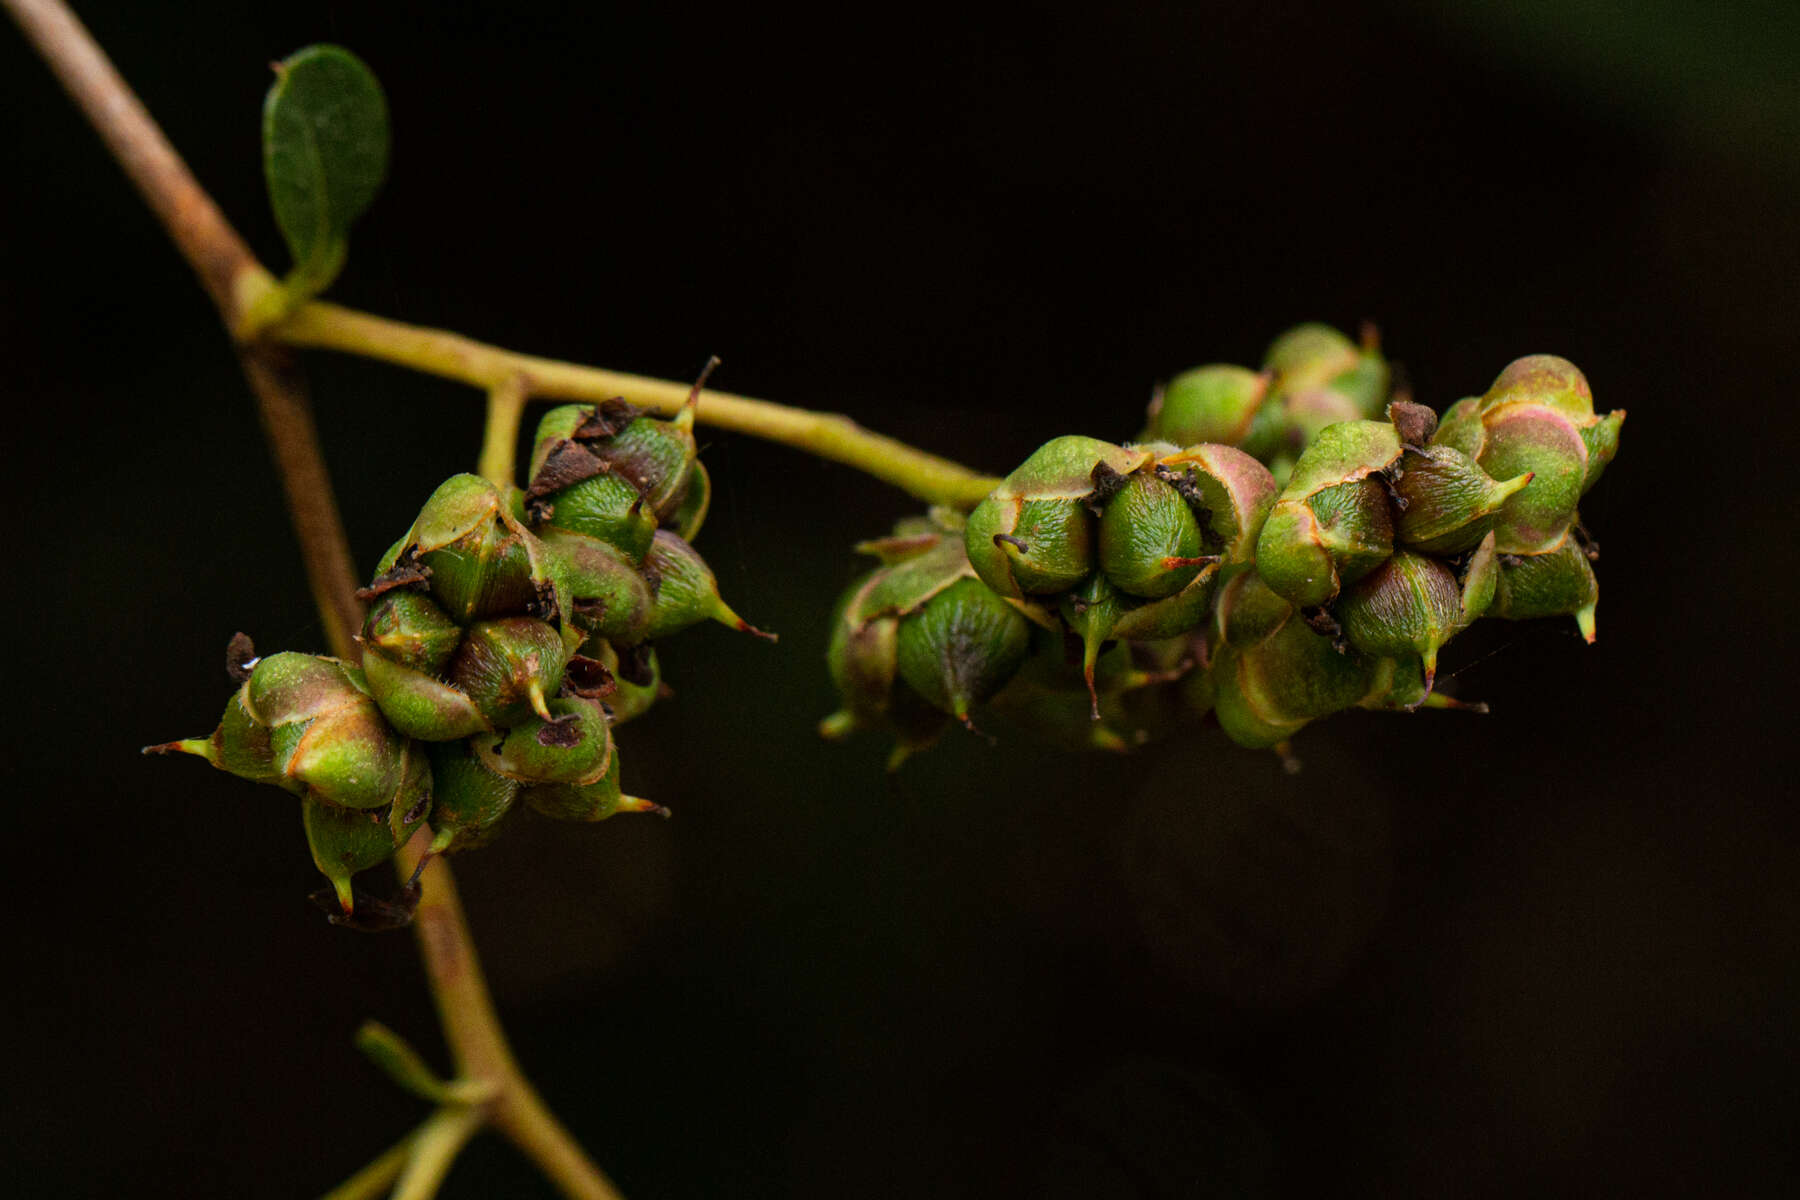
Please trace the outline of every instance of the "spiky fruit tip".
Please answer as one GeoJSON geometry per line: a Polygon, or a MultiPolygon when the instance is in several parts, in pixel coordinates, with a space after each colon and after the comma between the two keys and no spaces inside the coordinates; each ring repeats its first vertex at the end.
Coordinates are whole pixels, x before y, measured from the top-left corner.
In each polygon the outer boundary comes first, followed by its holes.
{"type": "Polygon", "coordinates": [[[672,815],[671,810],[665,806],[643,798],[626,795],[622,795],[618,803],[618,813],[651,813],[666,819],[672,815]]]}
{"type": "Polygon", "coordinates": [[[1587,644],[1593,644],[1597,638],[1596,615],[1596,603],[1589,603],[1574,614],[1582,637],[1587,644]]]}

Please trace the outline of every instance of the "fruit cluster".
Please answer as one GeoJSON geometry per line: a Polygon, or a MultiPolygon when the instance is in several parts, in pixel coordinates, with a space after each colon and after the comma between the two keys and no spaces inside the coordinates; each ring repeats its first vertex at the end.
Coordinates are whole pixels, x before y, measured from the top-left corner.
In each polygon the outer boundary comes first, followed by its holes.
{"type": "Polygon", "coordinates": [[[428,819],[433,854],[480,846],[520,803],[555,819],[597,821],[620,812],[667,811],[621,791],[613,727],[645,711],[663,690],[653,643],[706,619],[755,633],[722,602],[712,573],[690,542],[707,512],[711,486],[695,451],[692,402],[673,420],[654,419],[619,401],[552,409],[538,425],[527,488],[500,488],[476,475],[455,475],[433,492],[410,529],[384,554],[368,589],[360,667],[330,658],[285,652],[260,659],[240,640],[232,664],[241,684],[213,735],[150,748],[194,754],[231,773],[297,793],[314,862],[331,882],[343,918],[356,912],[352,875],[385,861],[428,819]]]}
{"type": "Polygon", "coordinates": [[[1477,619],[1572,615],[1592,642],[1597,586],[1576,505],[1615,454],[1624,411],[1597,417],[1585,377],[1565,359],[1534,355],[1509,364],[1484,395],[1459,401],[1445,415],[1388,394],[1390,372],[1376,349],[1321,326],[1303,326],[1276,340],[1264,371],[1213,365],[1181,375],[1153,400],[1143,441],[1125,446],[1073,435],[1046,442],[959,524],[940,513],[868,546],[885,564],[853,585],[838,608],[827,658],[844,706],[821,727],[828,736],[881,727],[898,735],[897,762],[982,702],[1067,740],[1079,696],[1090,724],[1085,743],[1122,750],[1177,710],[1212,716],[1233,740],[1250,747],[1280,746],[1311,720],[1354,706],[1393,709],[1459,706],[1434,691],[1438,649],[1477,619]]]}

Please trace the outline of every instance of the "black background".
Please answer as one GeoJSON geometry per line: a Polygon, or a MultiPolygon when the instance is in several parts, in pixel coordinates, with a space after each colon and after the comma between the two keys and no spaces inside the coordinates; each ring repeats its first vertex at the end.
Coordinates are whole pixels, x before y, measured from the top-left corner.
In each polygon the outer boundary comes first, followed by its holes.
{"type": "MultiPolygon", "coordinates": [[[[1131,437],[1152,381],[1205,360],[1256,362],[1271,335],[1299,320],[1376,321],[1424,400],[1443,408],[1524,352],[1561,352],[1586,368],[1602,407],[1628,407],[1621,457],[1583,511],[1604,545],[1599,644],[1584,647],[1568,622],[1480,626],[1446,654],[1459,693],[1491,700],[1494,716],[1348,714],[1306,731],[1298,777],[1204,729],[1123,760],[957,736],[888,779],[877,739],[825,745],[812,726],[833,704],[820,659],[828,605],[857,568],[847,547],[913,507],[887,486],[740,435],[704,439],[719,493],[701,545],[738,610],[783,635],[776,648],[707,627],[665,647],[676,699],[622,733],[626,786],[678,815],[569,828],[529,820],[458,866],[495,993],[527,1070],[630,1196],[1773,1194],[1793,1185],[1800,1048],[1790,632],[1800,190],[1800,33],[1790,4],[1274,3],[707,13],[670,6],[83,4],[95,32],[265,262],[284,262],[261,191],[257,118],[269,62],[314,39],[352,45],[386,82],[396,135],[390,184],[357,233],[335,299],[519,348],[679,379],[721,354],[720,387],[827,409],[996,472],[1058,432],[1131,437]]],[[[332,930],[302,900],[317,884],[289,799],[182,761],[142,761],[139,745],[207,731],[229,689],[219,654],[240,627],[266,650],[324,646],[244,385],[206,298],[50,78],[11,29],[0,30],[0,336],[10,528],[6,598],[6,1174],[32,1195],[313,1195],[424,1115],[351,1051],[355,1025],[376,1015],[444,1061],[409,939],[332,930]]],[[[473,392],[366,362],[309,358],[319,421],[354,547],[365,570],[441,477],[472,465],[481,419],[473,392]]],[[[445,1196],[548,1195],[526,1164],[491,1137],[466,1152],[445,1196]]]]}

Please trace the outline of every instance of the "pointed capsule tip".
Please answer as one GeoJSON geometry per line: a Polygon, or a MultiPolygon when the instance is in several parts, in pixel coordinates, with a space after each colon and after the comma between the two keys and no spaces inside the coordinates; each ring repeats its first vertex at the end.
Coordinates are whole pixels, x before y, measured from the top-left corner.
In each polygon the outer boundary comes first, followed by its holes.
{"type": "Polygon", "coordinates": [[[212,744],[210,739],[192,738],[145,746],[141,750],[142,755],[164,755],[178,753],[187,754],[212,760],[212,744]]]}
{"type": "Polygon", "coordinates": [[[721,621],[737,631],[746,633],[763,640],[773,643],[779,642],[779,635],[775,633],[761,630],[733,614],[726,617],[720,617],[721,621]]]}
{"type": "Polygon", "coordinates": [[[1084,666],[1084,677],[1090,696],[1091,719],[1097,722],[1101,719],[1094,677],[1094,662],[1091,652],[1084,666]]]}
{"type": "Polygon", "coordinates": [[[354,893],[350,875],[330,877],[338,902],[344,916],[349,917],[354,914],[354,893]]]}
{"type": "Polygon", "coordinates": [[[1589,604],[1574,614],[1582,637],[1587,644],[1594,644],[1597,636],[1596,617],[1596,608],[1595,604],[1589,604]]]}
{"type": "Polygon", "coordinates": [[[650,813],[666,819],[672,815],[671,810],[665,806],[643,798],[625,795],[620,798],[618,811],[630,813],[650,813]]]}
{"type": "Polygon", "coordinates": [[[529,683],[527,689],[528,696],[532,709],[542,720],[549,722],[555,719],[548,707],[540,679],[534,678],[529,683]]]}

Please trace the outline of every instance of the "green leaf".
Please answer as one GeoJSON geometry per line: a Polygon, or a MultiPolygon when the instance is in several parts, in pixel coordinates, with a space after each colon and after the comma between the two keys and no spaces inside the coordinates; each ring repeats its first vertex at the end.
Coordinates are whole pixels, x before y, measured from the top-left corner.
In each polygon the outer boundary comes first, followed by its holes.
{"type": "Polygon", "coordinates": [[[384,180],[389,152],[388,108],[378,80],[362,61],[340,46],[318,45],[304,48],[276,66],[277,79],[267,95],[263,116],[264,171],[275,217],[295,262],[286,284],[291,302],[297,303],[327,288],[344,264],[349,226],[368,208],[384,180]]]}

